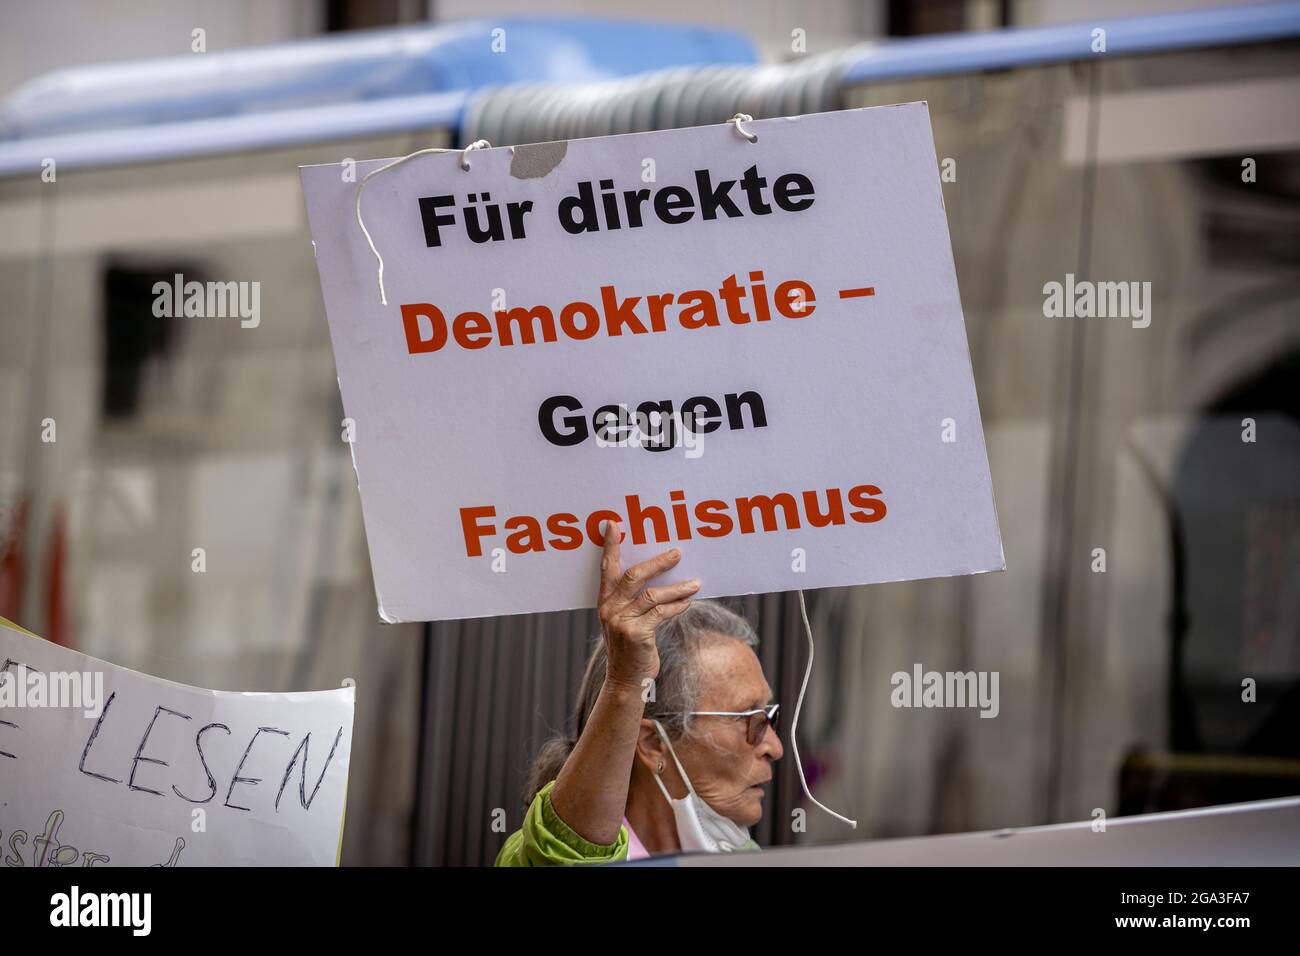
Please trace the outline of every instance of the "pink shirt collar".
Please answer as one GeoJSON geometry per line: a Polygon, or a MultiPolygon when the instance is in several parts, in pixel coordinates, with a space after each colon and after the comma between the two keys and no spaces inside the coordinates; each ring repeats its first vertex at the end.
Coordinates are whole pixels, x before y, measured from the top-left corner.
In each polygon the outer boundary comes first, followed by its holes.
{"type": "Polygon", "coordinates": [[[626,817],[623,820],[623,825],[627,828],[628,834],[628,860],[644,859],[649,857],[650,855],[631,827],[626,817]]]}

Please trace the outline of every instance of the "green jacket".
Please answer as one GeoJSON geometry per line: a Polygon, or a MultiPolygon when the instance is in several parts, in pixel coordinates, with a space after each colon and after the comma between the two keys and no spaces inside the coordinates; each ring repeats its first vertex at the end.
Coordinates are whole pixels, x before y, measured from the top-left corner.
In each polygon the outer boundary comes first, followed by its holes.
{"type": "Polygon", "coordinates": [[[538,792],[528,808],[522,827],[510,835],[496,858],[495,866],[538,866],[591,863],[606,863],[626,860],[628,851],[628,830],[622,825],[615,843],[607,845],[595,844],[583,838],[560,818],[553,808],[550,797],[556,781],[551,781],[538,792]]]}
{"type": "MultiPolygon", "coordinates": [[[[522,827],[509,836],[495,860],[495,866],[539,866],[620,862],[628,859],[629,837],[627,826],[622,826],[615,842],[608,845],[595,844],[583,838],[557,815],[549,798],[556,783],[553,779],[539,791],[528,808],[522,827]]],[[[743,850],[759,850],[759,846],[752,839],[744,845],[743,850]]]]}

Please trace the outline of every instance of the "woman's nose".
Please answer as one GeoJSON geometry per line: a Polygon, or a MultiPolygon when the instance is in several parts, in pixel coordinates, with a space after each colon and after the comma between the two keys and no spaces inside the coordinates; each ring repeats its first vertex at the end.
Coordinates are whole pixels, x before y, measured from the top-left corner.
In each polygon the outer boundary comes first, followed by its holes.
{"type": "Polygon", "coordinates": [[[757,747],[759,755],[767,757],[774,761],[781,759],[784,749],[775,727],[770,725],[757,747]]]}

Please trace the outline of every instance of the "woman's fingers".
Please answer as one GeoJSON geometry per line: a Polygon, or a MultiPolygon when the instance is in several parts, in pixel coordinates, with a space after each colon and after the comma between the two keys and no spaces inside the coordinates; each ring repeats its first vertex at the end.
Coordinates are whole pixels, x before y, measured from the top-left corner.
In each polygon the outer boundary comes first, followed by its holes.
{"type": "Polygon", "coordinates": [[[677,564],[680,560],[681,554],[679,549],[673,548],[630,567],[619,575],[612,594],[626,603],[634,598],[644,582],[665,572],[677,564]]]}
{"type": "Polygon", "coordinates": [[[603,602],[614,590],[617,585],[621,573],[620,562],[620,546],[621,530],[617,521],[605,521],[603,552],[601,564],[601,579],[599,595],[599,601],[603,602]]]}
{"type": "Polygon", "coordinates": [[[691,602],[688,598],[670,603],[657,605],[658,611],[658,616],[660,621],[667,620],[683,612],[690,606],[691,602]]]}
{"type": "Polygon", "coordinates": [[[641,615],[651,612],[655,607],[660,607],[660,619],[662,619],[663,607],[686,599],[699,590],[700,582],[692,579],[672,584],[645,588],[629,605],[628,610],[631,614],[641,615]]]}
{"type": "Polygon", "coordinates": [[[642,589],[646,582],[668,571],[681,560],[680,549],[673,548],[623,570],[620,566],[620,542],[621,530],[617,521],[607,521],[605,528],[599,603],[600,618],[603,623],[637,639],[653,635],[654,626],[659,622],[680,613],[689,605],[689,598],[700,589],[700,582],[692,580],[642,589]]]}

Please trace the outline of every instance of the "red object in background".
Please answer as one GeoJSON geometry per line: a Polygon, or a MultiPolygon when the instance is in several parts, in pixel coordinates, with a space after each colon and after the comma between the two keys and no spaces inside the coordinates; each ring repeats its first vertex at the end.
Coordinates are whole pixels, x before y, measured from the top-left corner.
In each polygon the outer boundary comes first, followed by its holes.
{"type": "Polygon", "coordinates": [[[6,524],[0,524],[0,617],[16,622],[21,615],[24,579],[23,543],[25,536],[28,508],[26,495],[19,495],[17,507],[10,513],[13,519],[6,524]]]}
{"type": "Polygon", "coordinates": [[[59,505],[56,509],[51,525],[45,581],[45,630],[43,636],[54,643],[67,647],[72,647],[72,624],[67,602],[67,548],[66,515],[63,507],[59,505]]]}

